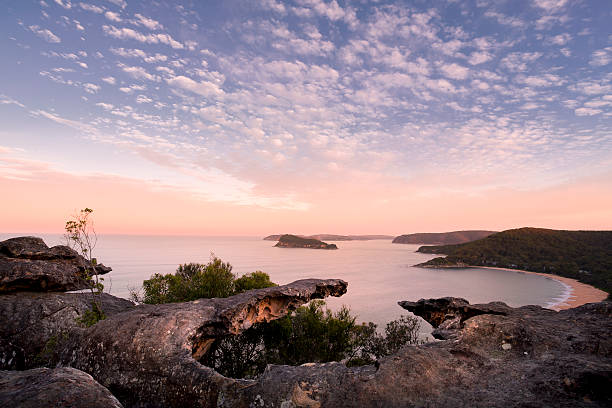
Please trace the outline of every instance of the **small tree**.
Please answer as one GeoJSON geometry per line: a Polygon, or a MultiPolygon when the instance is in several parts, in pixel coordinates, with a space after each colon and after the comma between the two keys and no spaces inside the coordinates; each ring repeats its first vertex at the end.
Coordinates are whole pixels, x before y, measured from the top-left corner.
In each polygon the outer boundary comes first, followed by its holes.
{"type": "Polygon", "coordinates": [[[84,273],[84,277],[88,284],[92,295],[92,300],[91,309],[87,310],[79,320],[82,323],[88,327],[105,318],[105,315],[103,311],[101,295],[104,287],[102,283],[104,279],[97,274],[97,260],[93,255],[93,251],[97,243],[97,236],[94,226],[93,221],[90,217],[93,212],[91,208],[84,208],[78,213],[72,216],[72,220],[67,221],[65,227],[66,232],[64,236],[68,245],[79,253],[86,260],[86,265],[84,273]]]}

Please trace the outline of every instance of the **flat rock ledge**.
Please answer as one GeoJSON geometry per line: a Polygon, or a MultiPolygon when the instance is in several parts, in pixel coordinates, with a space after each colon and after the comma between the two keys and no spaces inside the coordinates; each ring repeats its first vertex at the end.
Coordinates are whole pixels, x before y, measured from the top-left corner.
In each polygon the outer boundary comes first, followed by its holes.
{"type": "Polygon", "coordinates": [[[33,408],[52,407],[80,407],[103,408],[118,408],[122,407],[121,403],[104,387],[97,382],[89,375],[73,368],[65,367],[55,369],[41,368],[24,371],[0,371],[0,406],[5,407],[33,408]]]}
{"type": "MultiPolygon", "coordinates": [[[[88,263],[82,256],[67,246],[60,245],[49,248],[40,237],[17,237],[0,242],[0,294],[18,291],[50,292],[89,289],[89,284],[84,278],[88,263]]],[[[109,273],[112,269],[100,264],[94,267],[98,274],[109,273]]]]}

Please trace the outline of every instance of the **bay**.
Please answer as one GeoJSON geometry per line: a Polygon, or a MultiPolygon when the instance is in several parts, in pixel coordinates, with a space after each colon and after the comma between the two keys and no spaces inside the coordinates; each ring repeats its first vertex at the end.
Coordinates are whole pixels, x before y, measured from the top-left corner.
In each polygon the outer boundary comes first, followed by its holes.
{"type": "MultiPolygon", "coordinates": [[[[385,240],[335,242],[339,250],[323,250],[294,248],[276,248],[273,241],[265,241],[258,237],[137,236],[133,235],[99,235],[95,253],[97,260],[114,269],[105,279],[105,290],[116,296],[129,297],[129,287],[139,288],[144,280],[156,273],[173,273],[179,264],[190,262],[208,262],[212,253],[233,266],[233,271],[239,275],[259,270],[267,272],[275,283],[282,284],[305,278],[339,278],[349,282],[347,294],[339,298],[327,298],[327,304],[334,311],[342,305],[348,305],[360,321],[372,321],[381,326],[407,312],[397,305],[397,301],[448,296],[462,297],[473,303],[502,301],[514,307],[530,304],[549,306],[567,297],[567,288],[551,278],[517,272],[477,268],[455,269],[431,269],[417,268],[413,265],[429,260],[433,255],[417,253],[418,245],[393,244],[385,240]]],[[[62,236],[57,234],[40,234],[50,246],[64,243],[62,236]]],[[[1,240],[20,234],[0,234],[1,240]]]]}

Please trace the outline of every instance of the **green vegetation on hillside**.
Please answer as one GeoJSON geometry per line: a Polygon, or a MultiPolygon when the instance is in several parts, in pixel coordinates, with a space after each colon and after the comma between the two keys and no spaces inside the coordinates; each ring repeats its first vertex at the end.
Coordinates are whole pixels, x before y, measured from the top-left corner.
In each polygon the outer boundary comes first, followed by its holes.
{"type": "MultiPolygon", "coordinates": [[[[306,305],[299,307],[286,316],[268,323],[259,323],[240,334],[219,339],[212,344],[209,352],[202,358],[201,363],[213,368],[222,374],[233,378],[252,377],[264,370],[267,364],[282,364],[297,365],[309,362],[343,361],[348,365],[359,365],[371,363],[376,359],[394,352],[405,345],[418,343],[419,323],[416,317],[404,316],[387,324],[384,335],[379,334],[375,323],[357,324],[356,319],[345,306],[333,313],[325,308],[325,301],[315,300],[306,305]]],[[[237,277],[231,272],[232,266],[213,256],[208,264],[181,264],[175,274],[156,274],[143,284],[144,296],[131,293],[134,300],[152,304],[188,301],[203,298],[231,296],[248,290],[276,286],[266,273],[259,271],[237,277]]]]}
{"type": "Polygon", "coordinates": [[[576,279],[612,293],[612,231],[569,231],[532,228],[521,228],[501,232],[476,241],[456,245],[424,246],[419,248],[417,252],[448,255],[444,258],[436,258],[418,266],[450,266],[460,264],[501,267],[548,273],[576,279]]]}
{"type": "Polygon", "coordinates": [[[409,244],[439,244],[443,245],[458,244],[472,241],[484,238],[497,232],[493,231],[477,230],[468,230],[466,231],[458,231],[438,233],[417,233],[401,235],[393,239],[392,243],[409,244]]]}

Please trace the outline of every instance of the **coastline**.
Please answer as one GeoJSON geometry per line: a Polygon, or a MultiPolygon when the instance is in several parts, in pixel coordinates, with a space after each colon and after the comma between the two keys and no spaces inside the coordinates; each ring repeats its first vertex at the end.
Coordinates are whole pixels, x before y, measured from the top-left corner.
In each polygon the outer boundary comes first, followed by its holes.
{"type": "Polygon", "coordinates": [[[564,286],[566,290],[562,297],[555,299],[555,303],[550,303],[545,307],[557,311],[580,306],[588,303],[604,301],[608,296],[608,293],[592,286],[581,282],[575,279],[549,274],[515,269],[483,266],[468,266],[471,268],[476,268],[502,270],[538,275],[556,280],[564,286]]]}

